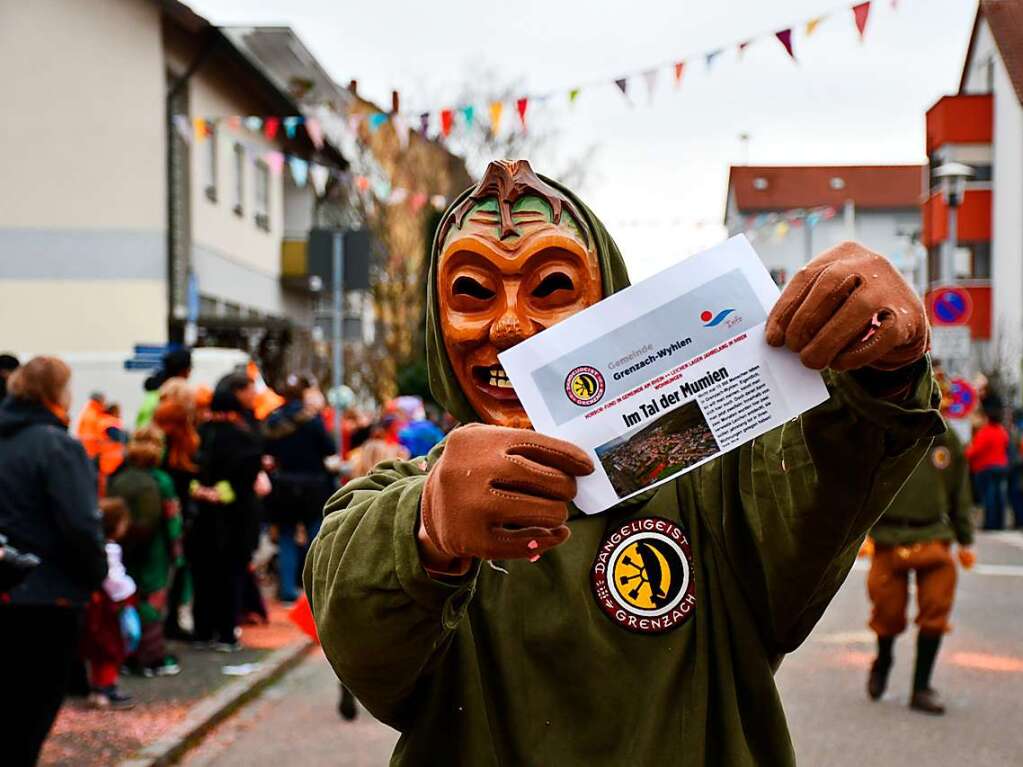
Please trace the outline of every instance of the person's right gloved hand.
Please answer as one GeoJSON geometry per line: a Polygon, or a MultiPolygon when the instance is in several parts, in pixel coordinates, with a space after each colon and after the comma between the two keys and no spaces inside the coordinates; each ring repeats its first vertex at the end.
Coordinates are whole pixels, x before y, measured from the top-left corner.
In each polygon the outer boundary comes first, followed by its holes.
{"type": "Polygon", "coordinates": [[[592,473],[594,467],[588,455],[573,444],[528,430],[477,424],[471,424],[452,431],[446,438],[443,454],[428,474],[421,501],[421,525],[418,536],[424,567],[433,574],[461,575],[468,571],[472,559],[533,559],[563,542],[571,535],[566,523],[569,503],[576,494],[576,477],[592,473]]]}

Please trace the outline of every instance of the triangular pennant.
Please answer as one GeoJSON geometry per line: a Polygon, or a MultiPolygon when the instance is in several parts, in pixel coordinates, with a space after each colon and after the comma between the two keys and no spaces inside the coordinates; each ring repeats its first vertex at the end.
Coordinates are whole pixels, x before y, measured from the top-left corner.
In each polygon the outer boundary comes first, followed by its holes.
{"type": "Polygon", "coordinates": [[[681,61],[674,64],[674,76],[675,88],[679,87],[682,81],[685,67],[685,61],[681,61]]]}
{"type": "Polygon", "coordinates": [[[314,146],[318,149],[322,148],[324,144],[324,137],[321,125],[316,118],[309,117],[304,120],[304,126],[307,133],[314,146]]]}
{"type": "Polygon", "coordinates": [[[643,73],[644,80],[646,84],[649,102],[652,102],[656,86],[658,71],[655,69],[650,69],[643,73]]]}
{"type": "Polygon", "coordinates": [[[444,137],[449,136],[453,125],[453,109],[445,109],[441,111],[441,132],[444,137]]]}
{"type": "Polygon", "coordinates": [[[194,126],[194,133],[196,141],[200,142],[212,135],[212,128],[210,123],[203,118],[195,118],[193,122],[194,126]]]}
{"type": "Polygon", "coordinates": [[[380,112],[373,112],[368,119],[368,125],[371,133],[376,133],[383,124],[387,122],[388,117],[386,113],[380,112]]]}
{"type": "Polygon", "coordinates": [[[288,163],[292,177],[298,187],[304,187],[307,181],[309,172],[309,165],[307,161],[295,156],[288,156],[288,163]]]}
{"type": "Polygon", "coordinates": [[[581,90],[580,88],[574,88],[569,91],[568,96],[568,100],[570,105],[574,105],[577,99],[580,94],[581,90]]]}
{"type": "Polygon", "coordinates": [[[745,50],[749,45],[751,41],[747,40],[738,44],[738,55],[741,59],[745,50]]]}
{"type": "Polygon", "coordinates": [[[870,1],[860,3],[852,7],[855,22],[859,35],[861,41],[863,41],[870,10],[870,1]]]}
{"type": "Polygon", "coordinates": [[[391,193],[391,183],[387,180],[383,179],[378,181],[373,184],[373,192],[376,198],[381,202],[385,202],[389,200],[391,193]]]}
{"type": "Polygon", "coordinates": [[[234,115],[226,118],[226,123],[231,130],[237,131],[240,127],[242,118],[238,115],[234,115]]]}
{"type": "Polygon", "coordinates": [[[274,175],[279,175],[282,170],[284,162],[284,156],[282,153],[275,151],[269,151],[264,154],[264,161],[274,175]]]}
{"type": "Polygon", "coordinates": [[[258,116],[246,116],[243,121],[247,130],[254,132],[260,132],[262,128],[263,122],[262,118],[258,116]]]}
{"type": "Polygon", "coordinates": [[[395,114],[392,119],[392,123],[400,148],[403,150],[407,149],[409,142],[409,138],[410,128],[408,119],[404,116],[399,114],[395,114]]]}
{"type": "Polygon", "coordinates": [[[820,23],[823,21],[823,17],[815,17],[806,22],[805,29],[805,33],[807,37],[811,36],[816,30],[820,23]]]}
{"type": "Polygon", "coordinates": [[[410,201],[410,206],[413,213],[417,213],[424,207],[428,200],[428,196],[423,193],[417,193],[412,195],[410,201]]]}
{"type": "Polygon", "coordinates": [[[626,98],[628,97],[628,82],[627,78],[620,78],[613,81],[615,85],[626,98]]]}
{"type": "Polygon", "coordinates": [[[188,118],[186,115],[176,114],[172,119],[175,130],[181,139],[187,143],[191,143],[193,131],[188,118]]]}
{"type": "Polygon", "coordinates": [[[275,138],[280,124],[280,120],[278,117],[273,116],[265,118],[263,126],[263,132],[267,139],[272,140],[275,138]]]}
{"type": "Polygon", "coordinates": [[[294,139],[298,128],[302,121],[302,117],[298,116],[288,116],[283,118],[283,124],[287,138],[294,139]]]}
{"type": "Polygon", "coordinates": [[[517,99],[516,103],[516,109],[523,129],[526,129],[526,114],[528,107],[528,98],[525,97],[517,99]]]}
{"type": "Polygon", "coordinates": [[[368,177],[360,175],[355,178],[356,187],[360,191],[364,192],[368,190],[370,186],[370,181],[368,177]]]}
{"type": "Polygon", "coordinates": [[[421,113],[419,118],[420,120],[420,133],[425,139],[428,135],[430,123],[430,113],[421,113]]]}
{"type": "MultiPolygon", "coordinates": [[[[443,211],[447,206],[447,199],[444,195],[436,194],[430,198],[431,205],[438,211],[443,211]]],[[[522,102],[524,99],[520,99],[522,102]]]]}
{"type": "Polygon", "coordinates": [[[313,187],[318,196],[323,196],[326,189],[326,185],[330,172],[328,168],[313,162],[310,167],[309,172],[313,187]]]}
{"type": "Polygon", "coordinates": [[[709,72],[712,69],[714,62],[718,56],[723,52],[721,48],[705,53],[705,62],[706,68],[709,72]]]}
{"type": "Polygon", "coordinates": [[[404,202],[408,196],[408,190],[404,188],[399,187],[392,189],[387,202],[392,205],[398,205],[404,202]]]}
{"type": "Polygon", "coordinates": [[[461,111],[466,127],[470,127],[473,126],[475,109],[472,105],[462,106],[461,111]]]}
{"type": "Polygon", "coordinates": [[[792,29],[790,28],[775,33],[775,36],[785,49],[790,57],[795,60],[792,41],[792,29]]]}
{"type": "Polygon", "coordinates": [[[492,136],[496,137],[498,135],[504,106],[503,102],[499,101],[494,101],[489,106],[490,128],[492,136]]]}

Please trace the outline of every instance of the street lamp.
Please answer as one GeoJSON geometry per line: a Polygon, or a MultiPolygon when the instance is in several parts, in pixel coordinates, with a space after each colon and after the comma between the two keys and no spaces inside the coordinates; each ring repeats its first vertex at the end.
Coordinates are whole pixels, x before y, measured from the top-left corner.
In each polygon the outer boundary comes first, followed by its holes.
{"type": "Polygon", "coordinates": [[[958,246],[957,237],[957,211],[965,195],[967,181],[975,175],[974,169],[962,163],[948,162],[938,167],[934,172],[933,177],[940,181],[940,189],[948,210],[948,234],[946,238],[939,276],[939,283],[954,284],[956,280],[954,258],[958,246]]]}

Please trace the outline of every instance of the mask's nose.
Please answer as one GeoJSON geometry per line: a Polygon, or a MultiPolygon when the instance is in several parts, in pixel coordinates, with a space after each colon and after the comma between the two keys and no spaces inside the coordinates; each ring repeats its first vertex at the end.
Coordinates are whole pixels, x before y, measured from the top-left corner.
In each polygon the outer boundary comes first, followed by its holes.
{"type": "Polygon", "coordinates": [[[513,298],[509,302],[505,311],[491,326],[489,335],[492,344],[500,351],[507,349],[527,339],[536,333],[535,325],[530,319],[519,312],[516,303],[513,298]]]}

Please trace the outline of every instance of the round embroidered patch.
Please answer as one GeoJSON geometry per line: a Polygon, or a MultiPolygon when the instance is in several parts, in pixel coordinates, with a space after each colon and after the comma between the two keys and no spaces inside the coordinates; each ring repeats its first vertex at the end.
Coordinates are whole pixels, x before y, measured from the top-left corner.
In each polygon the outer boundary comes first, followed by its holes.
{"type": "Polygon", "coordinates": [[[938,446],[931,450],[931,461],[933,466],[938,469],[941,470],[947,469],[951,462],[951,454],[948,448],[943,446],[938,446]]]}
{"type": "Polygon", "coordinates": [[[646,634],[661,633],[676,628],[692,616],[696,603],[690,543],[682,528],[670,520],[658,517],[648,517],[628,521],[607,536],[600,546],[592,568],[591,579],[595,599],[605,614],[625,629],[646,634]]]}

